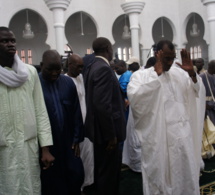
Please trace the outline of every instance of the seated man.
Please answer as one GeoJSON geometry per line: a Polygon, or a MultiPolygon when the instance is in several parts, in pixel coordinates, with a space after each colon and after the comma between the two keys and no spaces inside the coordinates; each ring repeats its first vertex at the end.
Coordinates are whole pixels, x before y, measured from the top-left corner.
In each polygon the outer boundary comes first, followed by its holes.
{"type": "Polygon", "coordinates": [[[73,81],[68,77],[61,74],[61,62],[60,55],[54,50],[49,50],[43,53],[41,73],[39,75],[44,95],[46,105],[51,125],[54,146],[49,149],[55,158],[54,165],[48,170],[42,170],[41,176],[42,184],[42,195],[80,195],[82,186],[84,179],[84,174],[83,165],[79,155],[79,148],[78,146],[79,142],[83,141],[83,124],[79,101],[75,85],[73,81]]]}

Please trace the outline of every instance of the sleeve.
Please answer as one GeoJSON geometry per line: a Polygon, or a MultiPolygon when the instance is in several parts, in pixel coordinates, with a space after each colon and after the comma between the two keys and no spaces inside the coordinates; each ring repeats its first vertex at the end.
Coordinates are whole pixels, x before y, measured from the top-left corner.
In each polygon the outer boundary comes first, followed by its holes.
{"type": "Polygon", "coordinates": [[[120,87],[121,87],[123,92],[126,94],[127,92],[127,86],[129,82],[129,79],[131,79],[125,76],[127,75],[124,76],[123,74],[119,81],[120,85],[120,87]]]}
{"type": "Polygon", "coordinates": [[[53,145],[53,143],[51,129],[50,123],[46,108],[45,104],[42,90],[38,75],[35,69],[34,72],[34,79],[33,94],[33,98],[35,110],[36,119],[37,125],[37,129],[38,139],[41,147],[52,145],[53,145]]]}
{"type": "Polygon", "coordinates": [[[97,70],[94,74],[94,89],[93,94],[94,100],[93,98],[93,103],[95,110],[95,115],[98,120],[99,126],[104,139],[105,140],[107,141],[114,138],[116,134],[114,127],[114,123],[112,115],[112,106],[113,86],[114,82],[113,79],[113,75],[109,66],[104,66],[97,70]]]}
{"type": "Polygon", "coordinates": [[[73,101],[73,112],[71,120],[73,121],[73,138],[72,142],[74,143],[78,143],[83,141],[84,139],[84,134],[83,121],[81,111],[80,104],[78,96],[77,91],[75,84],[74,85],[72,88],[73,98],[72,103],[73,101]]]}
{"type": "Polygon", "coordinates": [[[193,88],[196,93],[196,97],[199,97],[200,85],[200,84],[202,81],[201,82],[201,77],[198,75],[196,75],[197,81],[196,83],[193,82],[191,78],[190,77],[191,81],[191,84],[193,88]]]}
{"type": "Polygon", "coordinates": [[[161,86],[160,81],[158,76],[154,75],[152,76],[146,72],[141,72],[140,71],[133,73],[133,74],[127,88],[128,97],[131,107],[133,115],[135,119],[135,126],[136,130],[142,130],[144,125],[145,126],[149,124],[147,120],[146,119],[152,118],[152,117],[154,110],[157,110],[158,105],[160,101],[159,101],[161,94],[161,90],[160,92],[161,86]],[[146,124],[143,124],[143,118],[145,122],[146,120],[146,124]]]}
{"type": "Polygon", "coordinates": [[[191,92],[193,91],[188,91],[189,101],[188,105],[188,109],[190,121],[191,130],[193,142],[194,153],[196,160],[197,164],[197,168],[196,171],[199,171],[201,162],[202,160],[201,156],[202,136],[204,121],[205,113],[206,93],[204,85],[201,78],[197,74],[197,82],[195,85],[192,80],[191,80],[193,87],[195,93],[191,92]]]}

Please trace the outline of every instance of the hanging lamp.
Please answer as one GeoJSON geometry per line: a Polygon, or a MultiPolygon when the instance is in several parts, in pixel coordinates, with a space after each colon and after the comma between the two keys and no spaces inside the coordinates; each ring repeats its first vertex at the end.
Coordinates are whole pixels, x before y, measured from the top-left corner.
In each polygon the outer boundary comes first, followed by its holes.
{"type": "Polygon", "coordinates": [[[25,25],[25,29],[23,31],[23,38],[27,39],[31,39],[34,38],[34,34],[32,30],[31,31],[31,26],[28,20],[28,10],[26,10],[26,15],[27,21],[25,25]]]}
{"type": "Polygon", "coordinates": [[[164,34],[163,21],[163,17],[161,17],[161,38],[164,38],[164,34]]]}
{"type": "Polygon", "coordinates": [[[130,39],[131,38],[131,34],[129,30],[129,28],[126,23],[126,13],[125,15],[125,24],[123,28],[123,30],[122,39],[127,40],[125,39],[130,39]]]}
{"type": "Polygon", "coordinates": [[[81,24],[81,36],[84,36],[83,27],[83,16],[82,12],[80,12],[80,16],[81,24]]]}
{"type": "Polygon", "coordinates": [[[195,12],[193,15],[193,19],[192,30],[190,32],[190,36],[194,37],[198,37],[200,33],[200,30],[199,30],[197,25],[195,21],[195,12]]]}

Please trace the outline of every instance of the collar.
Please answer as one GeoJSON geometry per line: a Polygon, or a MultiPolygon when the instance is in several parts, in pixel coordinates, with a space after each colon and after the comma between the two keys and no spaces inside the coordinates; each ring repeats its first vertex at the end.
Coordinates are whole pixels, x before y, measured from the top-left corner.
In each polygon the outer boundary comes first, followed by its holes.
{"type": "Polygon", "coordinates": [[[110,67],[110,64],[108,60],[102,56],[96,56],[96,58],[100,58],[103,59],[110,67]]]}

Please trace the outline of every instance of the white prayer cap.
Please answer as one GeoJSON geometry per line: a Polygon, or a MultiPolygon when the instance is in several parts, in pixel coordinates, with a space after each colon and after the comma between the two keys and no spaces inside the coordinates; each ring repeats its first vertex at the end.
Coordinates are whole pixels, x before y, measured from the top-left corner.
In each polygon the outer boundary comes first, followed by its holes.
{"type": "Polygon", "coordinates": [[[126,64],[130,65],[128,64],[136,63],[140,63],[139,59],[136,57],[134,56],[130,58],[126,63],[126,64]]]}

